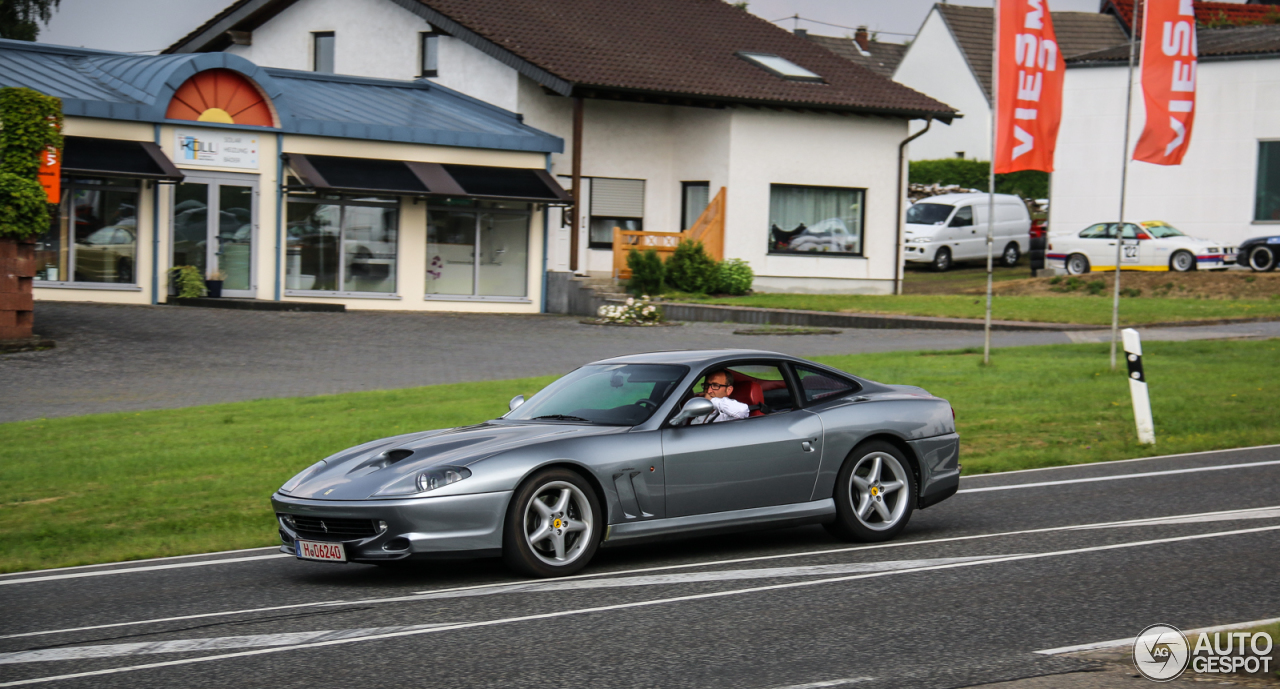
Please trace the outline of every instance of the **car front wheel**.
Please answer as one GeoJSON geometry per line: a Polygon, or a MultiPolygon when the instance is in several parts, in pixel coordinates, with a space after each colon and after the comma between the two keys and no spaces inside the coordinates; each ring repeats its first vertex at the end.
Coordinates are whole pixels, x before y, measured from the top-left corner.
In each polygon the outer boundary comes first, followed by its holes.
{"type": "Polygon", "coordinates": [[[1177,272],[1188,272],[1195,269],[1196,265],[1196,260],[1193,254],[1186,251],[1179,251],[1174,253],[1170,260],[1170,270],[1177,272]]]}
{"type": "Polygon", "coordinates": [[[916,505],[916,482],[907,460],[896,447],[884,441],[872,441],[856,447],[845,461],[838,475],[834,496],[837,513],[836,519],[825,526],[830,533],[846,540],[868,542],[890,540],[904,529],[916,505]]]}
{"type": "Polygon", "coordinates": [[[598,548],[605,517],[594,491],[581,475],[566,469],[553,468],[538,472],[526,480],[514,493],[508,508],[504,526],[503,557],[508,566],[522,574],[538,577],[565,576],[578,571],[590,561],[598,548]]]}
{"type": "Polygon", "coordinates": [[[1277,258],[1275,250],[1268,246],[1264,245],[1255,247],[1249,254],[1247,264],[1254,272],[1267,272],[1273,270],[1277,267],[1277,258]]]}
{"type": "Polygon", "coordinates": [[[950,249],[944,246],[938,249],[932,262],[932,269],[938,272],[944,272],[950,269],[952,262],[952,257],[950,249]]]}
{"type": "Polygon", "coordinates": [[[1076,253],[1069,256],[1066,261],[1066,269],[1068,274],[1075,275],[1085,274],[1090,272],[1090,265],[1088,260],[1084,255],[1076,253]]]}

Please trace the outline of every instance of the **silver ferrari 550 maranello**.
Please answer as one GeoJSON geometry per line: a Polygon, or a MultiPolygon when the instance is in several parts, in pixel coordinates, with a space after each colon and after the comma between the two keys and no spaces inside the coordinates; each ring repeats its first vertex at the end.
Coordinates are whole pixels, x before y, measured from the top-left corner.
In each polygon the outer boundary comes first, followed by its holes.
{"type": "Polygon", "coordinates": [[[413,558],[502,556],[513,569],[532,576],[565,576],[586,566],[598,549],[650,539],[732,530],[820,523],[838,538],[857,541],[886,541],[903,530],[912,513],[953,495],[959,486],[958,437],[950,404],[918,387],[881,384],[799,358],[762,350],[667,351],[620,357],[586,364],[526,400],[516,396],[505,416],[472,426],[412,433],[373,441],[335,454],[298,473],[271,496],[285,552],[309,560],[382,564],[413,558]]]}

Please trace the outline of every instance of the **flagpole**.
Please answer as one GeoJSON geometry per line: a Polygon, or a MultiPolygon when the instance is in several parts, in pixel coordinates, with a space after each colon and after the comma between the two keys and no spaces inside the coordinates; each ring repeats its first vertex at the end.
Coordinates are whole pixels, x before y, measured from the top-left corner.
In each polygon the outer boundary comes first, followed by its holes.
{"type": "Polygon", "coordinates": [[[1120,188],[1119,221],[1117,227],[1113,300],[1112,329],[1110,347],[1110,366],[1113,372],[1117,368],[1117,344],[1119,337],[1119,319],[1121,264],[1123,242],[1125,205],[1128,166],[1133,83],[1139,8],[1144,4],[1135,2],[1134,15],[1131,22],[1128,71],[1128,77],[1124,126],[1124,143],[1122,151],[1122,174],[1120,188]]]}
{"type": "Polygon", "coordinates": [[[999,46],[1000,0],[995,0],[993,5],[994,23],[992,58],[991,103],[991,131],[988,218],[986,242],[987,254],[987,273],[985,319],[984,324],[984,365],[990,365],[992,309],[994,220],[994,211],[996,144],[998,128],[998,118],[999,46]]]}

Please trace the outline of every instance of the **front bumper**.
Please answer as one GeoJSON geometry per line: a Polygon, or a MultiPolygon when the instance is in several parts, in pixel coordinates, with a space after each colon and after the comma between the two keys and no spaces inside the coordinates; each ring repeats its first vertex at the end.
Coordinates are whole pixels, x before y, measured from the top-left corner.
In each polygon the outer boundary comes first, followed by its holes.
{"type": "Polygon", "coordinates": [[[908,262],[923,262],[927,263],[932,262],[938,245],[934,243],[918,243],[916,244],[908,243],[904,245],[904,260],[908,262]]]}
{"type": "Polygon", "coordinates": [[[300,499],[277,493],[271,497],[282,542],[281,551],[293,555],[296,540],[342,542],[349,561],[373,563],[400,560],[412,557],[481,557],[500,554],[502,544],[502,527],[511,491],[395,500],[339,501],[300,499]],[[386,527],[369,536],[361,537],[342,536],[300,531],[289,524],[283,514],[322,518],[372,520],[374,524],[385,521],[386,527]]]}

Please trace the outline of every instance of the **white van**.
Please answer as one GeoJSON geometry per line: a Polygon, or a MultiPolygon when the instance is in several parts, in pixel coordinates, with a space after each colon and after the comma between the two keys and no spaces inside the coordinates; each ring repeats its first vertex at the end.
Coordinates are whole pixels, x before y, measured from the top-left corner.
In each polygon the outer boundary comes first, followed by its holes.
{"type": "MultiPolygon", "coordinates": [[[[931,264],[936,271],[947,271],[956,261],[985,259],[989,195],[984,193],[963,193],[941,195],[922,199],[907,209],[904,242],[905,261],[931,264]]],[[[1015,195],[995,194],[994,248],[998,260],[1005,266],[1016,265],[1021,256],[1029,248],[1031,219],[1024,202],[1015,195]]]]}

